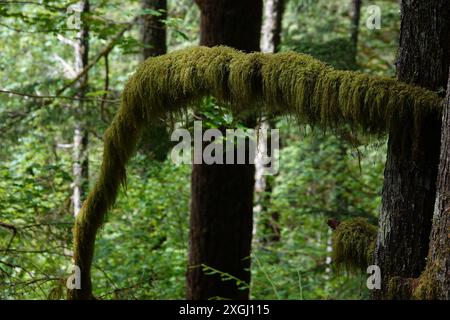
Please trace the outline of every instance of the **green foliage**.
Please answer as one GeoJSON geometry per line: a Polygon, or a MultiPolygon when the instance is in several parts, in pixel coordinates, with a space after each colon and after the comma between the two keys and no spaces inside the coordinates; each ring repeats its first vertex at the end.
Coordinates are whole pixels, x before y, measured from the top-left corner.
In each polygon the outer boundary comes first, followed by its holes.
{"type": "Polygon", "coordinates": [[[128,177],[129,183],[132,187],[120,194],[116,205],[108,218],[108,222],[99,234],[93,272],[96,280],[95,291],[96,296],[105,299],[180,299],[184,297],[187,254],[190,182],[189,184],[190,166],[174,166],[170,161],[160,162],[155,161],[151,162],[142,154],[138,154],[131,163],[128,177]]]}

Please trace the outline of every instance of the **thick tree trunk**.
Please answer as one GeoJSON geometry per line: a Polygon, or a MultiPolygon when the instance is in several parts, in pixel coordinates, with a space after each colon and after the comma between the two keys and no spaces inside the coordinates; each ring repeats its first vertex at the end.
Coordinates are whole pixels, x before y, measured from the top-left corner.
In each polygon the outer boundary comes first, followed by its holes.
{"type": "Polygon", "coordinates": [[[142,9],[148,9],[156,11],[160,13],[159,15],[149,14],[142,16],[141,33],[141,38],[144,46],[142,54],[144,60],[153,56],[163,55],[167,52],[166,37],[166,26],[164,22],[167,18],[167,0],[142,0],[142,9]]]}
{"type": "MultiPolygon", "coordinates": [[[[250,164],[240,165],[214,165],[198,164],[193,166],[191,186],[190,240],[189,263],[187,274],[187,299],[207,299],[215,297],[220,297],[230,299],[248,299],[249,289],[240,290],[235,280],[223,281],[219,275],[207,275],[202,268],[202,264],[230,275],[246,283],[250,283],[250,258],[253,220],[253,216],[254,165],[250,164]]],[[[201,11],[201,44],[206,46],[225,45],[249,52],[259,50],[262,12],[262,0],[256,0],[243,1],[237,0],[219,0],[215,1],[201,0],[195,0],[201,11]]]]}
{"type": "MultiPolygon", "coordinates": [[[[159,14],[149,14],[142,16],[141,25],[141,40],[143,45],[142,56],[142,60],[167,53],[166,28],[165,20],[167,19],[167,0],[142,0],[141,5],[142,9],[147,9],[159,12],[159,14]]],[[[160,161],[164,161],[170,148],[170,139],[167,130],[167,126],[162,120],[158,119],[151,127],[143,132],[142,138],[139,144],[139,150],[151,158],[160,161]]]]}
{"type": "Polygon", "coordinates": [[[427,271],[432,273],[435,283],[430,285],[436,285],[435,298],[446,300],[450,300],[450,77],[449,79],[446,100],[444,106],[443,125],[442,129],[441,148],[440,163],[438,177],[437,193],[435,210],[433,220],[429,255],[427,263],[427,271]]]}
{"type": "Polygon", "coordinates": [[[200,44],[207,46],[224,45],[248,52],[260,50],[260,40],[262,13],[262,0],[249,0],[245,1],[237,0],[219,0],[215,1],[199,0],[195,0],[201,11],[201,27],[200,44]]]}
{"type": "MultiPolygon", "coordinates": [[[[82,100],[79,100],[78,106],[75,112],[75,120],[73,140],[73,193],[72,197],[74,216],[76,216],[80,210],[88,189],[89,179],[89,172],[88,150],[89,136],[87,128],[87,123],[85,117],[85,107],[82,100]]],[[[77,42],[75,46],[75,69],[77,75],[88,65],[89,45],[89,26],[85,23],[81,23],[81,29],[77,36],[77,42]]],[[[83,99],[87,91],[88,81],[88,72],[79,81],[78,91],[76,95],[78,99],[83,99]]],[[[81,11],[83,15],[89,13],[89,0],[81,1],[81,11]]]]}
{"type": "MultiPolygon", "coordinates": [[[[380,267],[382,275],[382,288],[374,292],[373,298],[383,299],[387,298],[387,287],[389,279],[395,276],[406,278],[414,278],[419,276],[425,265],[428,248],[435,197],[440,145],[441,120],[437,118],[430,117],[414,121],[412,116],[403,116],[394,120],[390,127],[387,160],[386,164],[377,245],[375,252],[375,264],[380,267]]],[[[419,85],[434,90],[444,87],[447,79],[450,55],[449,47],[450,23],[450,2],[446,0],[423,1],[419,0],[402,1],[401,10],[401,34],[398,61],[398,78],[402,81],[419,85]]]]}

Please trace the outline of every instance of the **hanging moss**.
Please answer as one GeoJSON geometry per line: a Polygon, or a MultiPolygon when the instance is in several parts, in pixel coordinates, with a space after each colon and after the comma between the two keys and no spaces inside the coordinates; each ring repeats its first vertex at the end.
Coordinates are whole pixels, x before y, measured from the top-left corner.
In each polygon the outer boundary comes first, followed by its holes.
{"type": "MultiPolygon", "coordinates": [[[[346,123],[370,132],[383,132],[388,128],[393,116],[412,112],[418,121],[425,115],[440,115],[440,99],[437,94],[387,78],[369,76],[358,72],[338,71],[310,56],[291,52],[272,54],[254,53],[246,54],[227,47],[198,47],[178,51],[146,60],[128,81],[123,92],[119,110],[105,134],[103,159],[99,178],[84,204],[76,220],[74,230],[74,263],[81,268],[82,289],[70,293],[72,298],[91,298],[90,272],[96,232],[101,225],[107,211],[114,203],[120,183],[125,184],[126,178],[125,166],[132,154],[144,127],[148,128],[155,119],[181,112],[194,105],[207,95],[211,95],[235,112],[253,110],[260,112],[295,115],[300,122],[332,127],[346,123]]],[[[365,237],[356,239],[356,246],[348,242],[338,247],[343,264],[358,265],[365,261],[365,252],[353,253],[349,249],[367,250],[368,238],[371,228],[361,227],[365,237]]]]}
{"type": "Polygon", "coordinates": [[[365,273],[367,266],[371,264],[374,250],[377,233],[377,228],[367,222],[367,220],[363,218],[355,218],[353,219],[341,222],[333,233],[333,251],[332,255],[333,261],[338,268],[343,267],[348,271],[353,272],[362,270],[365,273]]]}

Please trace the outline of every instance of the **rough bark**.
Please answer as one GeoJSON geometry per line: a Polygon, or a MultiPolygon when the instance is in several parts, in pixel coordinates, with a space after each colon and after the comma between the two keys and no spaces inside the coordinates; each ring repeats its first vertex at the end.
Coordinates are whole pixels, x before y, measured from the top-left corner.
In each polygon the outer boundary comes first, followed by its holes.
{"type": "Polygon", "coordinates": [[[281,39],[282,19],[285,7],[285,0],[266,0],[264,3],[264,21],[262,26],[261,43],[261,51],[266,52],[278,52],[281,39]]]}
{"type": "MultiPolygon", "coordinates": [[[[80,99],[75,114],[75,120],[73,140],[73,191],[72,200],[74,217],[80,211],[82,203],[85,198],[88,188],[89,171],[88,152],[89,136],[87,128],[87,123],[85,117],[85,107],[82,99],[84,98],[87,91],[88,81],[88,72],[80,78],[76,96],[80,99]]],[[[82,23],[81,28],[77,36],[77,42],[75,45],[75,68],[76,74],[80,73],[88,64],[89,60],[89,27],[87,23],[82,23]]],[[[89,0],[81,1],[81,11],[82,15],[88,14],[90,9],[89,0]]]]}
{"type": "Polygon", "coordinates": [[[447,90],[447,95],[444,106],[443,122],[441,142],[441,150],[435,210],[434,214],[429,253],[426,272],[432,272],[432,278],[436,283],[425,284],[429,286],[434,286],[433,290],[435,294],[434,298],[446,300],[450,300],[450,77],[447,90]]]}
{"type": "MultiPolygon", "coordinates": [[[[73,149],[73,172],[74,176],[73,189],[73,193],[74,215],[76,216],[79,212],[88,190],[89,176],[88,170],[89,166],[88,157],[88,147],[89,139],[87,127],[86,114],[85,106],[81,99],[75,113],[75,117],[73,149]]],[[[80,2],[81,7],[82,21],[81,28],[77,36],[77,41],[75,47],[76,74],[78,74],[89,64],[89,25],[83,21],[83,17],[90,12],[90,5],[88,0],[80,2]]],[[[83,270],[80,278],[81,282],[81,289],[71,290],[66,291],[68,300],[88,300],[93,299],[92,292],[92,286],[90,276],[90,265],[88,270],[83,270]]],[[[78,98],[83,98],[87,92],[88,82],[88,73],[86,72],[79,80],[76,94],[78,98]]],[[[76,254],[73,255],[74,263],[77,264],[76,254]]],[[[95,235],[90,237],[95,239],[95,235]]]]}
{"type": "MultiPolygon", "coordinates": [[[[235,281],[223,281],[219,275],[207,275],[201,266],[205,265],[231,275],[236,278],[248,284],[250,280],[250,257],[253,221],[254,164],[238,165],[214,165],[198,164],[193,166],[191,185],[190,236],[189,265],[187,273],[187,299],[206,299],[217,297],[232,299],[248,299],[249,293],[248,288],[241,290],[235,281]]],[[[249,52],[254,51],[259,51],[262,13],[262,0],[241,1],[237,0],[223,0],[217,1],[195,0],[201,11],[201,45],[210,46],[225,45],[249,52]]]]}
{"type": "MultiPolygon", "coordinates": [[[[393,120],[390,127],[388,149],[382,197],[382,205],[379,222],[379,230],[375,255],[375,263],[380,267],[382,275],[382,289],[375,291],[373,297],[380,299],[393,298],[387,295],[387,285],[391,277],[414,278],[419,276],[425,265],[429,242],[436,189],[436,181],[439,158],[441,120],[429,117],[414,121],[413,117],[404,115],[393,120]]],[[[430,1],[408,0],[401,3],[401,33],[397,67],[399,80],[435,90],[445,86],[448,75],[449,58],[450,4],[447,0],[434,0],[430,1]]]]}
{"type": "Polygon", "coordinates": [[[166,27],[164,22],[167,18],[167,0],[142,0],[141,3],[142,9],[148,9],[156,11],[160,13],[159,15],[147,14],[142,17],[141,30],[141,38],[144,46],[143,51],[143,59],[147,59],[149,57],[161,55],[167,53],[166,36],[166,27]]]}
{"type": "MultiPolygon", "coordinates": [[[[167,36],[165,20],[167,19],[167,0],[142,0],[141,5],[142,9],[147,9],[159,12],[159,14],[147,14],[142,16],[141,23],[141,40],[143,45],[142,54],[142,59],[144,60],[150,57],[161,55],[167,53],[167,36]]],[[[139,150],[152,159],[160,161],[164,161],[171,146],[166,124],[161,119],[157,119],[153,125],[148,129],[144,131],[143,136],[139,145],[139,150]]]]}
{"type": "Polygon", "coordinates": [[[361,6],[362,0],[352,0],[351,9],[351,35],[350,39],[353,46],[353,51],[354,61],[356,61],[359,32],[359,28],[361,12],[361,6]]]}
{"type": "MultiPolygon", "coordinates": [[[[269,202],[273,186],[273,179],[269,179],[264,175],[265,167],[262,160],[262,155],[267,153],[265,141],[260,140],[258,145],[255,163],[255,196],[257,204],[254,209],[254,223],[255,227],[253,233],[255,236],[257,227],[259,229],[259,220],[263,221],[262,226],[264,236],[262,240],[265,242],[276,242],[280,240],[281,232],[279,225],[279,212],[274,212],[269,215],[271,216],[261,217],[262,214],[267,215],[266,209],[269,202]]],[[[261,51],[274,53],[278,52],[281,41],[282,19],[285,7],[285,0],[264,0],[263,20],[261,36],[261,51]]],[[[263,130],[269,130],[275,127],[274,121],[266,121],[260,124],[263,130]]]]}

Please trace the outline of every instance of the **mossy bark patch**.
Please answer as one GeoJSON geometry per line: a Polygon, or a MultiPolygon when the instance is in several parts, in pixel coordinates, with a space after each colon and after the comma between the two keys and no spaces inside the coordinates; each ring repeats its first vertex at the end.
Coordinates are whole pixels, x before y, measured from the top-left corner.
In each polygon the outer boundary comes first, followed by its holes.
{"type": "Polygon", "coordinates": [[[366,271],[367,266],[371,264],[373,256],[373,252],[377,233],[377,228],[369,223],[363,218],[356,218],[341,222],[333,233],[333,249],[332,258],[334,263],[338,268],[343,267],[350,272],[366,271]]]}

